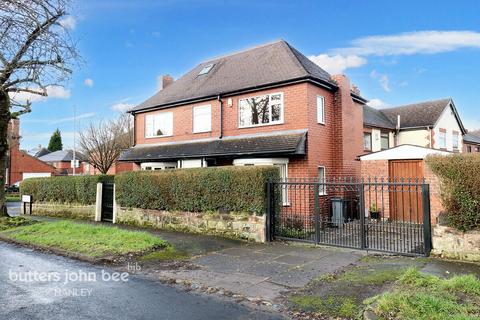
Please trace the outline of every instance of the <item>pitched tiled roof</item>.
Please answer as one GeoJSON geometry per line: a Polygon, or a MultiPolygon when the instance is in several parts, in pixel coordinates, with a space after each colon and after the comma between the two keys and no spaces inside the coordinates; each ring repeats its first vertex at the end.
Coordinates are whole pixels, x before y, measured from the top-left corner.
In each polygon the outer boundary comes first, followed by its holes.
{"type": "Polygon", "coordinates": [[[401,128],[409,128],[433,126],[436,124],[446,106],[451,102],[451,98],[417,103],[386,109],[382,109],[381,112],[393,123],[397,123],[397,116],[400,115],[401,123],[401,128]]]}
{"type": "Polygon", "coordinates": [[[125,151],[120,157],[120,161],[142,161],[155,160],[153,161],[186,158],[194,158],[212,156],[231,156],[254,155],[283,154],[281,155],[305,154],[306,131],[286,132],[266,135],[229,137],[221,139],[216,139],[207,141],[168,143],[156,145],[138,145],[125,151]]]}
{"type": "Polygon", "coordinates": [[[477,144],[480,144],[480,132],[469,132],[463,136],[463,140],[466,142],[477,144]]]}
{"type": "Polygon", "coordinates": [[[383,114],[381,110],[378,110],[366,105],[363,106],[364,125],[369,126],[376,127],[380,128],[395,129],[395,124],[390,121],[385,114],[383,114]]]}
{"type": "MultiPolygon", "coordinates": [[[[52,152],[40,157],[39,156],[39,160],[46,162],[58,162],[69,161],[73,160],[73,150],[61,150],[53,152],[52,152]]],[[[76,155],[76,159],[81,160],[85,158],[83,154],[76,152],[75,155],[76,155]]]]}
{"type": "Polygon", "coordinates": [[[162,90],[147,100],[132,109],[132,112],[203,98],[212,98],[221,93],[227,93],[247,89],[252,89],[278,83],[307,78],[321,82],[335,88],[336,84],[331,78],[329,74],[287,43],[283,40],[260,46],[244,51],[203,62],[162,90]],[[207,74],[199,75],[202,69],[213,63],[213,67],[207,74]]]}

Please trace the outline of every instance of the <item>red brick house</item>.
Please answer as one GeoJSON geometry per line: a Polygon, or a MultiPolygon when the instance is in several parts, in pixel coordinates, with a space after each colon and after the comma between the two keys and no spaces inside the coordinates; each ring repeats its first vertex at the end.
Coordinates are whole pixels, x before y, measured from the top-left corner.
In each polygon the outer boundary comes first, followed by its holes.
{"type": "Polygon", "coordinates": [[[10,147],[9,150],[6,177],[6,185],[10,186],[27,178],[45,176],[49,176],[57,174],[57,170],[52,166],[36,158],[21,150],[20,149],[20,123],[18,119],[12,119],[9,124],[9,143],[10,147]]]}
{"type": "MultiPolygon", "coordinates": [[[[74,150],[59,150],[39,157],[39,161],[40,160],[51,165],[56,168],[60,175],[73,175],[72,161],[74,160],[74,150]]],[[[75,171],[75,174],[83,174],[88,171],[88,164],[85,162],[84,157],[81,153],[75,151],[75,160],[78,161],[78,166],[75,171]]]]}
{"type": "Polygon", "coordinates": [[[479,153],[480,151],[480,130],[475,130],[477,131],[471,131],[464,135],[463,140],[463,152],[468,153],[479,153]]]}
{"type": "Polygon", "coordinates": [[[149,170],[230,165],[279,165],[283,177],[294,178],[333,176],[360,176],[360,164],[356,157],[363,153],[363,106],[367,100],[361,97],[357,89],[352,89],[348,78],[343,75],[331,76],[286,42],[279,41],[240,52],[205,61],[175,81],[165,76],[163,89],[153,96],[130,111],[133,115],[135,129],[134,146],[123,153],[119,160],[134,162],[137,169],[149,170]]]}

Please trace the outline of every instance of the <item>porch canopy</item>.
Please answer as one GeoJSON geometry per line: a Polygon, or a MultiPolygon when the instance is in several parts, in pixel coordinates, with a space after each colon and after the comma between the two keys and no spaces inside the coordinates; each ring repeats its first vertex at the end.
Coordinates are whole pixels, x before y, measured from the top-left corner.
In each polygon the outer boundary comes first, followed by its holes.
{"type": "Polygon", "coordinates": [[[305,147],[307,132],[303,130],[287,131],[279,133],[273,133],[257,135],[243,136],[232,136],[207,140],[174,142],[158,144],[138,145],[124,151],[120,157],[120,161],[138,162],[171,160],[207,157],[233,157],[257,155],[305,155],[305,147]]]}

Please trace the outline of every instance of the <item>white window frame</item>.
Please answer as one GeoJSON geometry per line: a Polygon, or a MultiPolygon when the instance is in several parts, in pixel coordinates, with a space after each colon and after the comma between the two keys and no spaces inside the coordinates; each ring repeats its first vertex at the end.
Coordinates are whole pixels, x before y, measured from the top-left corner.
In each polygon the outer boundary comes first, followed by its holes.
{"type": "Polygon", "coordinates": [[[200,133],[211,132],[212,130],[212,112],[211,105],[201,105],[193,107],[193,133],[200,133]],[[209,116],[208,121],[209,121],[208,125],[208,129],[203,129],[203,130],[196,128],[198,127],[198,123],[196,126],[196,113],[198,110],[207,109],[208,107],[208,112],[209,116]]]}
{"type": "Polygon", "coordinates": [[[168,137],[173,136],[174,126],[173,112],[157,112],[159,113],[154,113],[145,115],[145,122],[144,127],[145,135],[144,133],[145,138],[149,138],[168,137]],[[155,117],[163,116],[167,116],[168,114],[171,118],[171,134],[157,135],[155,133],[155,117]],[[153,130],[152,135],[148,135],[148,124],[149,120],[148,119],[149,117],[153,117],[153,126],[152,130],[153,130]]]}
{"type": "Polygon", "coordinates": [[[455,150],[459,150],[460,144],[459,133],[457,132],[452,132],[452,149],[455,150]]]}
{"type": "Polygon", "coordinates": [[[147,171],[151,170],[152,171],[158,170],[175,169],[177,168],[177,163],[175,162],[144,162],[146,163],[141,163],[141,170],[147,171]]]}
{"type": "MultiPolygon", "coordinates": [[[[318,166],[317,171],[318,178],[319,183],[326,183],[326,167],[324,166],[318,166]],[[320,177],[320,169],[323,169],[323,177],[320,177]]],[[[321,186],[319,186],[319,194],[320,196],[324,196],[327,195],[327,189],[325,184],[321,186]]]]}
{"type": "Polygon", "coordinates": [[[447,149],[447,132],[441,131],[439,131],[439,148],[442,149],[447,149]],[[444,143],[442,146],[442,139],[444,143]],[[442,138],[443,135],[443,140],[442,138]]]}
{"type": "Polygon", "coordinates": [[[238,127],[241,128],[249,128],[254,127],[274,125],[283,124],[284,122],[284,111],[285,105],[284,100],[284,96],[283,92],[277,92],[273,93],[267,93],[255,96],[252,96],[244,98],[238,99],[237,105],[238,123],[238,127]],[[267,95],[269,98],[269,121],[268,123],[264,123],[245,125],[242,126],[240,122],[241,116],[241,109],[240,107],[241,101],[254,98],[258,98],[267,95]],[[272,122],[271,97],[271,96],[275,95],[280,95],[280,103],[281,107],[280,114],[280,119],[276,121],[272,122]]]}
{"type": "Polygon", "coordinates": [[[364,132],[363,135],[363,145],[364,151],[373,151],[373,141],[372,132],[364,132]],[[369,140],[370,148],[365,148],[365,138],[367,134],[369,136],[369,140]]]}
{"type": "MultiPolygon", "coordinates": [[[[279,165],[285,166],[285,177],[281,177],[281,182],[288,182],[288,168],[289,158],[248,158],[246,159],[236,159],[232,162],[234,166],[257,166],[255,165],[262,166],[260,165],[281,166],[279,165]]],[[[288,185],[283,183],[282,188],[282,202],[283,206],[288,206],[290,205],[288,193],[288,185]]],[[[279,171],[282,172],[282,170],[279,171]]]]}
{"type": "Polygon", "coordinates": [[[316,101],[317,105],[317,122],[320,124],[325,124],[325,99],[323,96],[317,95],[316,101]],[[319,105],[319,101],[321,102],[319,105]]]}

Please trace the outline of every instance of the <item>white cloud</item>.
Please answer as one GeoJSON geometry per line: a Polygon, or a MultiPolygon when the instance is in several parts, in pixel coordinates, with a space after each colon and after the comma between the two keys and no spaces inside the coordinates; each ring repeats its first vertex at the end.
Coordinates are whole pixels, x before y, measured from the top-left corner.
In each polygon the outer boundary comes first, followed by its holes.
{"type": "Polygon", "coordinates": [[[331,74],[338,74],[343,73],[345,69],[359,67],[367,63],[366,59],[357,55],[349,55],[345,56],[337,54],[337,55],[320,54],[316,56],[310,56],[309,59],[331,74]]]}
{"type": "Polygon", "coordinates": [[[60,25],[67,29],[74,30],[76,26],[76,21],[75,17],[71,16],[67,16],[59,21],[60,25]]]}
{"type": "Polygon", "coordinates": [[[125,112],[133,108],[134,106],[134,104],[123,102],[118,102],[120,103],[116,103],[111,106],[111,109],[115,111],[121,112],[125,112]]]}
{"type": "Polygon", "coordinates": [[[84,80],[84,84],[89,87],[93,87],[94,83],[94,81],[92,79],[88,78],[84,80]]]}
{"type": "Polygon", "coordinates": [[[77,115],[74,118],[73,116],[71,117],[62,118],[50,121],[49,124],[56,124],[73,121],[76,120],[91,118],[97,115],[95,114],[97,113],[91,112],[89,113],[85,113],[77,115]]]}
{"type": "Polygon", "coordinates": [[[10,98],[18,102],[22,103],[27,101],[27,100],[31,102],[44,101],[49,98],[66,99],[70,98],[71,94],[69,90],[61,86],[46,86],[47,93],[47,97],[26,92],[10,93],[10,98]]]}
{"type": "Polygon", "coordinates": [[[378,80],[381,86],[386,92],[390,92],[391,90],[390,85],[390,81],[388,75],[380,73],[379,74],[376,70],[372,70],[372,71],[370,74],[371,77],[378,80]]]}
{"type": "Polygon", "coordinates": [[[359,38],[351,42],[351,47],[335,49],[333,52],[345,55],[355,55],[366,56],[370,55],[383,56],[409,55],[418,54],[432,54],[444,52],[449,52],[464,48],[480,48],[480,33],[472,31],[439,31],[433,30],[431,31],[420,31],[396,34],[397,35],[378,35],[359,38]]]}
{"type": "Polygon", "coordinates": [[[378,109],[386,108],[390,106],[389,104],[385,102],[380,99],[376,98],[372,99],[367,103],[370,107],[372,107],[378,109]]]}

